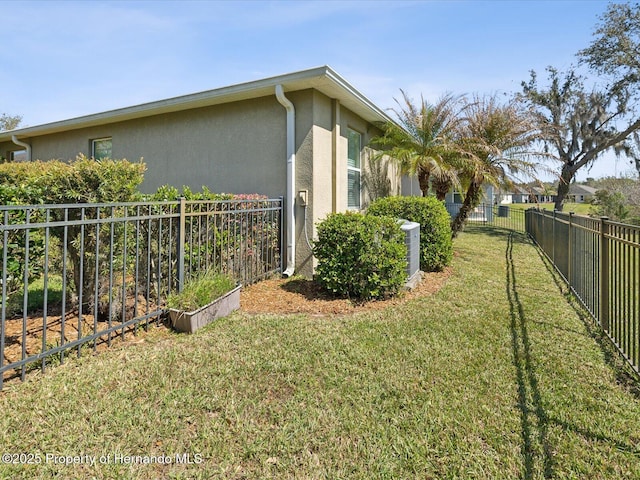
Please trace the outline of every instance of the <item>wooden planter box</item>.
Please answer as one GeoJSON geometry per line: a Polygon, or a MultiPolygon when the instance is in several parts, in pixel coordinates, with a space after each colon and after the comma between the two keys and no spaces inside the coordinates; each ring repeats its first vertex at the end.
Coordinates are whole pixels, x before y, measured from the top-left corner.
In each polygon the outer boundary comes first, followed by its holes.
{"type": "Polygon", "coordinates": [[[218,318],[225,317],[240,307],[240,293],[241,285],[215,300],[211,303],[191,312],[186,312],[181,310],[171,309],[169,310],[171,322],[174,329],[181,332],[192,333],[218,318]]]}

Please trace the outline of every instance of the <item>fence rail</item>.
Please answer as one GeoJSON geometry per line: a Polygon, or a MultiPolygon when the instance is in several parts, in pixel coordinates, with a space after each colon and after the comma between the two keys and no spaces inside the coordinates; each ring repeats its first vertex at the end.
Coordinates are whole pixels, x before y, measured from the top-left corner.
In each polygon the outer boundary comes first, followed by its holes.
{"type": "Polygon", "coordinates": [[[240,283],[252,283],[281,270],[281,232],[283,199],[189,201],[27,206],[0,206],[0,256],[2,300],[0,322],[0,390],[5,379],[17,376],[24,380],[28,370],[39,366],[44,372],[48,364],[63,362],[74,348],[79,356],[83,347],[97,348],[110,345],[113,339],[159,319],[165,311],[164,302],[167,296],[203,270],[213,269],[227,273],[240,283]]]}
{"type": "Polygon", "coordinates": [[[572,291],[635,371],[640,374],[640,227],[613,222],[605,218],[596,219],[567,213],[530,209],[526,211],[526,231],[544,252],[567,283],[572,291]]]}
{"type": "MultiPolygon", "coordinates": [[[[468,223],[503,228],[521,232],[525,232],[525,218],[524,209],[507,205],[479,204],[471,213],[468,218],[468,223]]],[[[458,203],[447,203],[445,206],[452,219],[456,216],[462,205],[458,203]]]]}

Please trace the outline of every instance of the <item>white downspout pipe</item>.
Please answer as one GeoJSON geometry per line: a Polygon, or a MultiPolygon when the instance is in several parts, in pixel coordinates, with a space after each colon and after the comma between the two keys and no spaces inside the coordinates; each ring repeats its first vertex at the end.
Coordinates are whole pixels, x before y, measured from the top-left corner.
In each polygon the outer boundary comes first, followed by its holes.
{"type": "Polygon", "coordinates": [[[294,106],[290,100],[285,97],[282,85],[278,84],[275,88],[275,93],[278,101],[285,108],[287,113],[286,120],[286,139],[287,161],[287,183],[286,206],[287,210],[286,214],[287,234],[287,259],[286,268],[282,275],[289,277],[293,275],[295,268],[295,196],[295,177],[296,173],[295,166],[295,111],[294,106]]]}
{"type": "Polygon", "coordinates": [[[28,144],[17,139],[16,135],[12,135],[12,142],[17,145],[20,146],[24,147],[26,150],[26,161],[31,161],[31,146],[28,144]]]}

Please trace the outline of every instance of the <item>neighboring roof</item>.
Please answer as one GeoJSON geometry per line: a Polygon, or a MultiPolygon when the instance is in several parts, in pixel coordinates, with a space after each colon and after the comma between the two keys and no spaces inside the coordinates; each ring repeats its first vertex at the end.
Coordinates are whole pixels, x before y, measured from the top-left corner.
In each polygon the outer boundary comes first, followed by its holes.
{"type": "Polygon", "coordinates": [[[525,187],[518,185],[516,185],[514,186],[515,194],[520,195],[530,195],[531,193],[531,191],[529,187],[525,188],[525,187]]]}
{"type": "Polygon", "coordinates": [[[551,191],[539,186],[535,186],[531,186],[527,187],[532,191],[530,193],[535,195],[542,196],[554,196],[558,194],[555,190],[551,191]]]}
{"type": "Polygon", "coordinates": [[[281,84],[285,93],[300,90],[312,88],[340,101],[342,105],[372,123],[393,121],[389,116],[328,66],[323,66],[310,69],[187,95],[157,101],[35,126],[21,128],[0,133],[0,141],[10,141],[13,134],[20,139],[134,119],[167,113],[261,97],[275,94],[275,86],[281,84]]]}
{"type": "Polygon", "coordinates": [[[597,189],[585,185],[571,184],[569,190],[569,194],[572,195],[590,195],[594,196],[596,194],[597,190],[597,189]]]}

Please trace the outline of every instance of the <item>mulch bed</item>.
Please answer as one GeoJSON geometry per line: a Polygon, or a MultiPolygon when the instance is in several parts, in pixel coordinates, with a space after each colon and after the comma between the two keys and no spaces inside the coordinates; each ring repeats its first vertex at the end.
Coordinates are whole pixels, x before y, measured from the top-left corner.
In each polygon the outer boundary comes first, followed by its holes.
{"type": "MultiPolygon", "coordinates": [[[[69,307],[65,314],[64,325],[61,313],[61,305],[51,306],[45,322],[42,311],[30,312],[24,320],[22,316],[6,319],[4,327],[4,349],[3,366],[23,359],[23,343],[26,357],[33,356],[43,351],[43,336],[45,340],[45,349],[72,342],[83,336],[91,335],[94,331],[99,332],[118,325],[119,321],[115,320],[109,323],[101,319],[96,321],[94,326],[94,315],[84,313],[79,321],[78,308],[69,307]]],[[[121,340],[121,329],[95,339],[95,350],[100,351],[108,347],[110,343],[121,340]]],[[[125,338],[129,337],[135,331],[143,334],[145,322],[141,322],[138,326],[131,326],[124,327],[125,338]]],[[[138,303],[139,312],[152,311],[156,309],[155,305],[150,304],[149,310],[145,310],[146,304],[145,299],[140,299],[138,303]]],[[[3,376],[5,380],[17,377],[19,370],[6,370],[3,376]]],[[[85,343],[89,348],[94,349],[94,342],[85,343]]],[[[132,318],[132,312],[128,312],[128,318],[132,318]]],[[[33,369],[35,364],[30,364],[29,369],[33,369]]]]}
{"type": "Polygon", "coordinates": [[[441,288],[452,273],[452,269],[448,268],[441,272],[423,273],[421,282],[412,290],[403,292],[399,296],[387,300],[371,301],[363,303],[358,303],[346,298],[336,298],[322,289],[313,281],[301,278],[281,279],[269,279],[243,288],[241,292],[241,311],[252,314],[293,314],[302,313],[316,315],[341,315],[374,310],[384,309],[390,306],[402,304],[408,300],[433,294],[441,288]]]}

